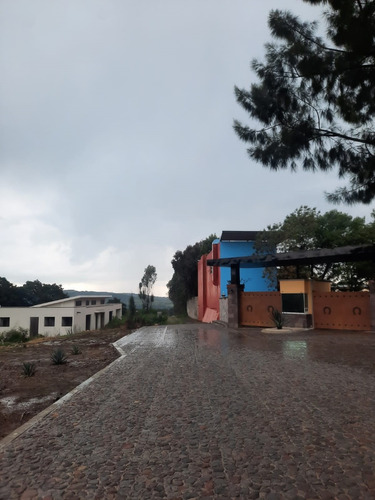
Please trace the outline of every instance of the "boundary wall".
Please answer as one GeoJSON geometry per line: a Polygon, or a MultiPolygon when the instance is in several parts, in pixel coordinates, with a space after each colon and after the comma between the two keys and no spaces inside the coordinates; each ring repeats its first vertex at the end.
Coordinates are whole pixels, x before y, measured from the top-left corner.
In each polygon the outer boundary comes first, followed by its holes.
{"type": "MultiPolygon", "coordinates": [[[[372,330],[372,321],[370,294],[369,292],[313,292],[312,316],[312,325],[311,320],[306,323],[302,321],[307,315],[284,312],[288,319],[288,326],[312,327],[322,329],[364,331],[372,330]]],[[[282,301],[280,292],[241,292],[239,295],[239,322],[240,326],[270,327],[274,326],[270,316],[273,308],[282,311],[282,301]]]]}

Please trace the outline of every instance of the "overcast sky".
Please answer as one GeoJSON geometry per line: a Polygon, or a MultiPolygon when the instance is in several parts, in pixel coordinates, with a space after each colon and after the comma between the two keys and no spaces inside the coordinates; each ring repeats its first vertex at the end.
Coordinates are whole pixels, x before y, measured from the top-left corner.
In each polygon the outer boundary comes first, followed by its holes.
{"type": "Polygon", "coordinates": [[[296,0],[100,0],[0,0],[0,275],[19,285],[34,279],[80,290],[136,292],[146,265],[155,265],[158,275],[154,293],[165,297],[172,272],[171,261],[175,252],[214,233],[220,235],[223,230],[257,230],[279,221],[301,205],[316,207],[324,212],[332,208],[368,218],[374,206],[333,207],[325,202],[324,191],[334,189],[339,183],[334,174],[274,173],[248,159],[245,144],[239,141],[232,128],[234,118],[247,122],[247,117],[235,100],[233,86],[247,87],[256,79],[250,68],[251,59],[264,55],[264,44],[270,40],[266,17],[273,7],[289,9],[307,19],[320,19],[321,10],[296,0]]]}

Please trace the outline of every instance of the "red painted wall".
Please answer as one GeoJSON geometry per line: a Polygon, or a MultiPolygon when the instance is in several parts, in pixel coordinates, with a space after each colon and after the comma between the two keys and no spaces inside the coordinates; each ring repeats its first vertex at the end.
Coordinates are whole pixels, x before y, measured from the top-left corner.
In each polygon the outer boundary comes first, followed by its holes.
{"type": "Polygon", "coordinates": [[[216,259],[220,257],[219,244],[212,244],[212,250],[209,254],[202,256],[198,263],[198,319],[201,321],[211,322],[212,320],[219,319],[219,314],[220,308],[219,304],[220,294],[220,267],[208,267],[206,263],[208,259],[216,259]]]}

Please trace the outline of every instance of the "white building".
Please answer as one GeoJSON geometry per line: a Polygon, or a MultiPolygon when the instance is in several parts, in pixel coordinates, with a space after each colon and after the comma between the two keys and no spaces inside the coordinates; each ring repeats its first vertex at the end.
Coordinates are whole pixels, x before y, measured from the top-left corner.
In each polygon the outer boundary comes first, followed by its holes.
{"type": "Polygon", "coordinates": [[[62,299],[29,307],[0,307],[0,335],[11,329],[16,329],[20,327],[28,330],[31,337],[37,336],[38,334],[46,336],[54,336],[94,329],[99,329],[103,327],[115,317],[121,318],[122,310],[121,304],[117,303],[107,303],[113,297],[109,295],[94,295],[89,296],[79,296],[62,299]]]}

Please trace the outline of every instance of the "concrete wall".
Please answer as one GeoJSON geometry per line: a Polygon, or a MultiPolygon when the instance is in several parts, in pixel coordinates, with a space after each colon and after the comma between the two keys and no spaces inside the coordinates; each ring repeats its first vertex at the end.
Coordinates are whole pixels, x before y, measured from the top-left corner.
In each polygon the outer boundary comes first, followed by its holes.
{"type": "Polygon", "coordinates": [[[189,299],[187,303],[187,313],[190,318],[194,319],[198,319],[198,297],[194,297],[190,299],[189,299]]]}
{"type": "Polygon", "coordinates": [[[313,292],[326,293],[331,293],[331,283],[327,281],[320,281],[309,279],[292,279],[288,280],[280,280],[280,294],[305,294],[309,297],[307,303],[308,305],[306,313],[313,314],[313,292]]]}
{"type": "Polygon", "coordinates": [[[220,313],[219,317],[220,321],[222,321],[228,324],[228,298],[224,297],[226,298],[220,298],[220,305],[219,303],[220,309],[220,313]]]}
{"type": "Polygon", "coordinates": [[[211,267],[207,266],[207,259],[219,258],[219,245],[213,243],[212,250],[209,254],[202,256],[198,263],[198,320],[205,322],[211,322],[220,318],[219,317],[220,280],[221,269],[217,267],[211,267]]]}
{"type": "Polygon", "coordinates": [[[81,306],[75,307],[75,301],[63,302],[54,305],[44,306],[36,306],[24,308],[12,307],[0,307],[0,335],[14,328],[24,328],[30,331],[31,324],[33,321],[37,323],[37,331],[33,333],[47,336],[66,335],[72,331],[75,332],[83,331],[87,329],[98,329],[103,327],[110,321],[111,317],[121,317],[121,304],[99,304],[91,305],[91,298],[90,303],[87,307],[85,298],[81,306]],[[86,328],[88,317],[90,317],[90,323],[89,328],[86,328]],[[31,320],[31,318],[37,318],[37,320],[31,320]]]}

